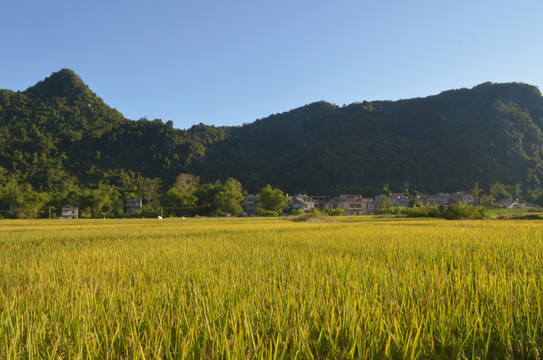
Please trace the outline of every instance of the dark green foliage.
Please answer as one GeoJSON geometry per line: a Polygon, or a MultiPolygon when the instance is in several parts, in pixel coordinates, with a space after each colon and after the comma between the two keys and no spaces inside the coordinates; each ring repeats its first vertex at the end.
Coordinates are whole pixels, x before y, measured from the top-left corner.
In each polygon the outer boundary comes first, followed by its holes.
{"type": "Polygon", "coordinates": [[[510,199],[516,199],[520,198],[522,193],[521,188],[521,184],[511,185],[507,185],[497,182],[490,186],[490,194],[495,200],[510,199]]]}
{"type": "Polygon", "coordinates": [[[262,209],[279,213],[287,206],[287,200],[283,192],[279,189],[273,188],[268,184],[260,190],[258,197],[258,206],[262,209]]]}
{"type": "Polygon", "coordinates": [[[448,206],[444,209],[443,213],[443,217],[449,220],[468,219],[475,220],[487,218],[489,215],[487,208],[478,207],[474,207],[470,205],[466,204],[459,203],[457,204],[448,206]]]}
{"type": "MultiPolygon", "coordinates": [[[[144,196],[146,209],[157,208],[160,195],[172,187],[180,173],[195,174],[212,187],[216,179],[224,183],[232,175],[254,194],[268,182],[290,193],[301,192],[317,195],[336,195],[340,193],[362,193],[366,195],[381,193],[383,183],[390,191],[401,192],[408,181],[410,188],[425,192],[488,189],[499,181],[513,198],[522,197],[541,202],[543,190],[543,98],[537,88],[524,84],[483,84],[471,89],[450,90],[431,97],[398,101],[363,102],[341,107],[324,102],[317,102],[240,127],[217,127],[198,124],[187,130],[174,129],[171,122],[143,118],[137,121],[128,120],[93,93],[73,71],[64,69],[22,92],[0,90],[0,183],[5,184],[11,181],[40,193],[55,193],[55,207],[73,198],[68,192],[73,188],[98,190],[102,186],[114,186],[119,194],[108,192],[109,200],[102,206],[88,205],[89,213],[121,213],[124,199],[144,196]],[[150,190],[143,179],[159,179],[159,185],[150,190]]],[[[221,189],[201,189],[197,204],[206,206],[209,215],[227,208],[235,213],[240,208],[214,197],[221,189]]]]}
{"type": "Polygon", "coordinates": [[[166,192],[163,196],[161,203],[162,206],[166,207],[167,214],[173,214],[179,216],[192,215],[196,213],[196,204],[198,200],[195,195],[193,191],[188,191],[180,187],[173,187],[166,192]]]}
{"type": "Polygon", "coordinates": [[[406,213],[407,217],[413,217],[415,218],[420,217],[443,218],[450,220],[477,220],[487,218],[489,215],[487,208],[477,207],[467,204],[460,203],[447,206],[443,205],[439,206],[435,205],[431,206],[418,206],[407,209],[406,213]]]}
{"type": "Polygon", "coordinates": [[[217,210],[217,214],[229,214],[238,216],[243,213],[243,209],[241,205],[244,198],[244,191],[242,186],[240,182],[233,178],[228,178],[226,182],[218,187],[214,200],[214,206],[217,210]]]}
{"type": "Polygon", "coordinates": [[[198,214],[207,216],[212,215],[224,216],[228,214],[235,215],[241,215],[243,211],[241,204],[244,198],[245,192],[240,182],[233,178],[228,178],[223,185],[219,180],[212,184],[203,184],[194,191],[194,196],[197,198],[198,214]]]}
{"type": "Polygon", "coordinates": [[[295,216],[304,214],[304,210],[302,209],[293,209],[292,211],[291,209],[290,215],[291,215],[295,216]]]}
{"type": "Polygon", "coordinates": [[[105,207],[110,207],[112,202],[112,198],[110,196],[110,192],[106,189],[101,188],[97,189],[85,189],[81,192],[80,197],[78,202],[81,211],[88,210],[90,213],[90,217],[95,218],[100,217],[105,207]]]}
{"type": "Polygon", "coordinates": [[[377,214],[380,215],[391,215],[406,214],[410,208],[393,206],[384,206],[386,207],[381,207],[377,210],[377,214]]]}
{"type": "Polygon", "coordinates": [[[165,186],[173,184],[176,176],[190,168],[193,162],[203,157],[209,144],[227,137],[229,129],[198,125],[187,131],[177,130],[159,120],[141,119],[137,121],[126,120],[118,111],[109,107],[86,86],[71,70],[64,69],[23,92],[0,90],[0,167],[17,176],[18,180],[47,191],[64,188],[66,182],[77,182],[83,185],[95,185],[101,182],[123,187],[124,178],[133,177],[135,173],[147,178],[161,178],[165,186]]]}
{"type": "Polygon", "coordinates": [[[382,184],[389,184],[392,191],[401,192],[407,180],[410,188],[429,193],[472,188],[476,181],[484,190],[497,181],[506,184],[522,184],[522,190],[540,188],[543,177],[543,137],[540,130],[543,125],[543,99],[537,88],[523,84],[493,84],[487,83],[474,88],[449,91],[432,97],[391,102],[358,103],[343,107],[321,102],[308,105],[282,114],[274,115],[239,128],[232,129],[229,137],[212,145],[204,160],[208,166],[200,173],[202,177],[219,178],[233,172],[253,192],[259,184],[270,182],[289,192],[303,192],[328,195],[343,193],[376,194],[382,192],[382,184]]]}
{"type": "MultiPolygon", "coordinates": [[[[407,217],[430,217],[434,218],[443,217],[439,206],[435,205],[431,205],[433,206],[418,206],[407,208],[406,213],[407,217]]],[[[440,207],[443,211],[446,207],[440,207]]]]}

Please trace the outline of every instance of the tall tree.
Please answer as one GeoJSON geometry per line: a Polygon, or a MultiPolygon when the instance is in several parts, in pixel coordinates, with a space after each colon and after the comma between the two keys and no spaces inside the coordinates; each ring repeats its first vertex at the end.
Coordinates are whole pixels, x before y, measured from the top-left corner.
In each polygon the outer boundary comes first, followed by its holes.
{"type": "Polygon", "coordinates": [[[192,191],[187,191],[180,187],[173,187],[166,192],[161,200],[161,204],[165,207],[171,209],[166,209],[168,212],[176,214],[178,216],[189,214],[194,214],[196,205],[198,199],[193,193],[192,191]]]}
{"type": "Polygon", "coordinates": [[[90,216],[94,218],[100,217],[104,207],[111,205],[112,200],[109,195],[108,192],[103,189],[86,189],[82,192],[79,203],[80,210],[86,209],[90,212],[90,216]]]}
{"type": "Polygon", "coordinates": [[[149,179],[151,178],[140,177],[137,181],[139,193],[145,204],[148,210],[153,207],[153,203],[158,199],[160,195],[159,193],[161,186],[162,180],[157,178],[149,179]]]}
{"type": "Polygon", "coordinates": [[[473,189],[469,190],[469,193],[475,197],[473,198],[479,198],[481,194],[483,191],[484,190],[479,187],[479,182],[475,182],[473,189]]]}
{"type": "Polygon", "coordinates": [[[176,188],[182,189],[182,190],[187,192],[194,191],[198,186],[200,182],[200,177],[198,176],[193,175],[193,174],[182,173],[177,176],[174,186],[176,188]]]}
{"type": "Polygon", "coordinates": [[[221,185],[219,190],[216,194],[214,200],[214,205],[218,212],[223,213],[229,213],[235,215],[240,215],[243,211],[241,204],[244,198],[244,192],[241,183],[237,180],[231,177],[222,185],[221,185]]]}
{"type": "Polygon", "coordinates": [[[275,211],[279,212],[287,206],[287,199],[282,190],[276,188],[272,188],[270,184],[260,189],[258,196],[258,204],[262,209],[270,211],[275,211]]]}
{"type": "Polygon", "coordinates": [[[512,198],[512,194],[508,191],[508,187],[500,182],[495,182],[497,183],[492,184],[490,188],[490,194],[495,200],[510,199],[512,198]]]}

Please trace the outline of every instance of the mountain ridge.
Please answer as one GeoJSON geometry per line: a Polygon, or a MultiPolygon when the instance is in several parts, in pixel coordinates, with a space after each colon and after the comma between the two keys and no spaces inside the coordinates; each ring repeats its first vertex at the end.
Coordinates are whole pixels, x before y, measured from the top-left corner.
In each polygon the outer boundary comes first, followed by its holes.
{"type": "Polygon", "coordinates": [[[165,186],[172,184],[179,173],[192,173],[207,181],[224,180],[231,176],[239,179],[248,190],[253,192],[268,183],[290,192],[304,191],[315,194],[334,194],[346,192],[378,193],[385,183],[400,191],[407,182],[412,189],[426,191],[449,191],[468,188],[477,182],[486,187],[497,181],[509,184],[521,184],[526,191],[541,190],[543,178],[543,98],[537,86],[520,83],[484,83],[469,89],[447,90],[432,96],[398,100],[362,101],[341,107],[324,101],[315,102],[281,113],[271,115],[242,126],[222,127],[198,124],[186,130],[175,129],[172,122],[145,119],[129,120],[107,105],[71,70],[63,69],[20,93],[0,89],[0,167],[36,187],[47,189],[59,187],[68,180],[84,184],[108,183],[119,184],[119,178],[137,175],[162,178],[165,186]]]}

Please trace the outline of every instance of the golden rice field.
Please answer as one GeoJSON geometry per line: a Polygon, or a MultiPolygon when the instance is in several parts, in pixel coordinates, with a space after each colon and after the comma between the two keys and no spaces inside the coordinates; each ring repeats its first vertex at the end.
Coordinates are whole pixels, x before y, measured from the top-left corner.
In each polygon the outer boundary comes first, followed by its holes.
{"type": "Polygon", "coordinates": [[[543,349],[543,222],[502,220],[464,221],[385,219],[362,217],[335,223],[297,223],[281,219],[216,219],[68,220],[0,221],[0,359],[38,358],[95,359],[120,358],[211,359],[460,359],[539,359],[543,349]]]}

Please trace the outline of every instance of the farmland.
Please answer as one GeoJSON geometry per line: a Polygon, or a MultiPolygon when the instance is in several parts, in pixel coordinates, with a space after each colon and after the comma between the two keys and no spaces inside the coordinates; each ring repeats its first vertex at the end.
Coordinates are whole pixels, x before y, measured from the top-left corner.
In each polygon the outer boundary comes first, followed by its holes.
{"type": "Polygon", "coordinates": [[[464,221],[391,219],[360,217],[329,223],[299,223],[281,219],[213,219],[61,220],[0,221],[0,359],[33,358],[331,358],[420,358],[520,358],[539,359],[543,346],[543,222],[506,220],[464,221]]]}

